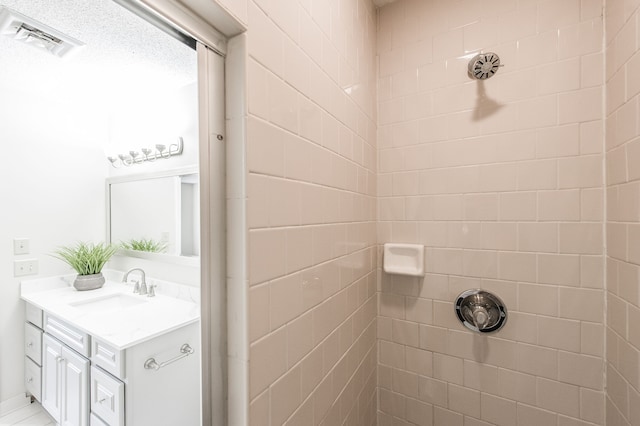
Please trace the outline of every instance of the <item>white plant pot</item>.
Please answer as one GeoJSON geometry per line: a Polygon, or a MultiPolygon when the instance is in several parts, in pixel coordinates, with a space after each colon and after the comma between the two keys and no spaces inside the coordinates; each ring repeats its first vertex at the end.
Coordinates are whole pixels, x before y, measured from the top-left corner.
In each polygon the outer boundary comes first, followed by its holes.
{"type": "Polygon", "coordinates": [[[79,291],[84,291],[97,289],[102,287],[105,283],[105,279],[102,273],[86,275],[78,275],[74,281],[73,286],[79,291]]]}

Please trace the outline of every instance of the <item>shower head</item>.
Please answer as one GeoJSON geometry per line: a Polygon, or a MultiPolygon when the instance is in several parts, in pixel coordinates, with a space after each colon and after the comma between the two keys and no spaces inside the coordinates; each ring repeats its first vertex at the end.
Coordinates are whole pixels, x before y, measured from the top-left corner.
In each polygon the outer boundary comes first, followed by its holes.
{"type": "Polygon", "coordinates": [[[499,67],[501,66],[499,57],[496,53],[490,52],[478,54],[471,59],[468,65],[468,72],[471,77],[480,80],[484,80],[490,78],[497,72],[499,67]]]}

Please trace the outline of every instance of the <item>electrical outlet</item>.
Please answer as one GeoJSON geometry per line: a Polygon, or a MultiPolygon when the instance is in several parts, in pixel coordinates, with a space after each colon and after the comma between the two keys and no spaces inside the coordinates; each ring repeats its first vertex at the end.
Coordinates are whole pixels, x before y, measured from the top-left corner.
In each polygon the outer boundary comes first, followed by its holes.
{"type": "Polygon", "coordinates": [[[24,276],[29,275],[34,275],[38,273],[38,259],[27,259],[23,260],[14,260],[14,277],[24,276]]]}
{"type": "Polygon", "coordinates": [[[13,239],[13,247],[14,255],[16,255],[29,254],[30,250],[29,243],[29,239],[25,238],[15,238],[17,239],[13,239]]]}

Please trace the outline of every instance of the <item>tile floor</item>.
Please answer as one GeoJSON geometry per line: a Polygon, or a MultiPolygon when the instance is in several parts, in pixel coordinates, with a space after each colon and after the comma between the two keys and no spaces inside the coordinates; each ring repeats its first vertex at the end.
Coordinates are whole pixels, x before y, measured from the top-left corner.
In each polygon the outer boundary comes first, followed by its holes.
{"type": "Polygon", "coordinates": [[[0,426],[18,426],[16,425],[25,426],[55,426],[55,422],[44,410],[40,404],[36,402],[27,406],[23,407],[11,412],[0,418],[0,426]]]}

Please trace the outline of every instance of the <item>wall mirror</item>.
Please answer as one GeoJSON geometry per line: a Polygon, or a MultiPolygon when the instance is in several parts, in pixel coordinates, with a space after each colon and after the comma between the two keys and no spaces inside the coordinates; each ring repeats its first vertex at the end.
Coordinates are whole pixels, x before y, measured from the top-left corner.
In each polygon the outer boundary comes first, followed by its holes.
{"type": "Polygon", "coordinates": [[[124,255],[184,264],[198,264],[200,243],[199,236],[199,180],[196,168],[185,168],[161,172],[108,178],[106,182],[107,205],[107,241],[122,245],[121,251],[124,255]]]}

